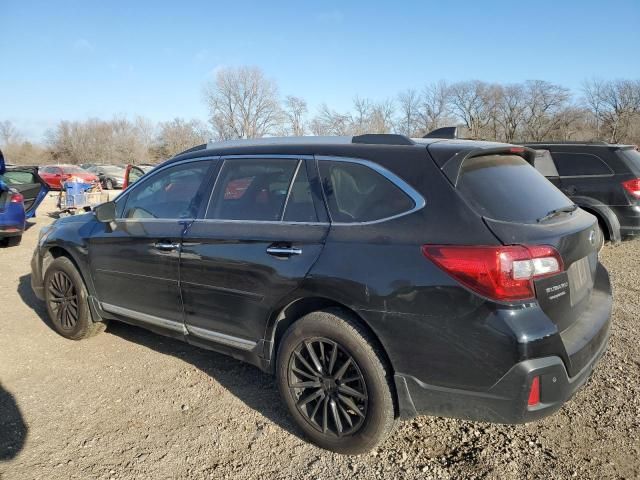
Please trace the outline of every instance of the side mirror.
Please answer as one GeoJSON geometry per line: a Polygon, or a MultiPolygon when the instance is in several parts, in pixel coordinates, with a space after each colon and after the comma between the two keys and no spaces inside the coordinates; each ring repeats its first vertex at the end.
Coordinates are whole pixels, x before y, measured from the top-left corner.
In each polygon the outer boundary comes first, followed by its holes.
{"type": "Polygon", "coordinates": [[[115,221],[116,215],[116,207],[115,202],[111,201],[99,205],[94,208],[94,212],[97,220],[103,223],[110,223],[115,221]]]}

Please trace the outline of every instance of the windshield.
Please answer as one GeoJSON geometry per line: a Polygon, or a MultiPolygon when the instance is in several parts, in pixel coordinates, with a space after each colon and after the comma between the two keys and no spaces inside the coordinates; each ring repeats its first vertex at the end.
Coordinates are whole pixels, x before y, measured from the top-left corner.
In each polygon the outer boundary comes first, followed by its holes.
{"type": "Polygon", "coordinates": [[[467,159],[462,167],[457,187],[464,197],[469,201],[476,212],[485,217],[496,220],[511,222],[532,223],[554,211],[572,206],[572,202],[539,172],[522,158],[514,155],[489,155],[467,159]]]}

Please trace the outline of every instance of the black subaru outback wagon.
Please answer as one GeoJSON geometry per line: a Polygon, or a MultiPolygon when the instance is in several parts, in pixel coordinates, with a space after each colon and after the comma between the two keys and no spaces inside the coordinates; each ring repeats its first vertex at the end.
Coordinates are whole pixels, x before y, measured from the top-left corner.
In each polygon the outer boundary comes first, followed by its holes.
{"type": "Polygon", "coordinates": [[[553,142],[551,143],[530,143],[525,146],[538,150],[535,165],[547,178],[559,188],[575,203],[598,218],[600,228],[604,234],[601,238],[615,241],[640,235],[640,155],[635,146],[609,144],[602,142],[587,143],[581,142],[553,142]]]}
{"type": "Polygon", "coordinates": [[[612,301],[608,274],[598,260],[597,218],[578,208],[533,167],[535,151],[503,144],[455,140],[412,139],[393,135],[366,135],[353,137],[270,139],[216,143],[193,148],[161,165],[112,201],[85,215],[63,218],[42,231],[32,262],[32,287],[45,303],[55,329],[66,338],[81,339],[102,331],[109,320],[123,321],[242,359],[275,374],[285,404],[303,432],[320,446],[343,453],[361,453],[375,446],[392,430],[396,419],[425,414],[513,424],[537,419],[556,411],[588,378],[607,345],[612,301]]]}

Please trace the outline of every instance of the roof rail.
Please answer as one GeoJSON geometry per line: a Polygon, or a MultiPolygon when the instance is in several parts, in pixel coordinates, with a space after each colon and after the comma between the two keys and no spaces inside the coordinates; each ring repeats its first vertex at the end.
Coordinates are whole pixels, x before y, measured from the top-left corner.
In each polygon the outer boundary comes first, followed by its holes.
{"type": "Polygon", "coordinates": [[[458,127],[454,126],[450,126],[448,127],[443,127],[435,129],[423,136],[423,138],[431,138],[452,139],[458,139],[458,127]]]}
{"type": "Polygon", "coordinates": [[[301,136],[279,137],[266,137],[250,139],[235,139],[219,141],[210,140],[206,148],[246,147],[255,146],[278,145],[320,145],[343,144],[367,144],[390,145],[416,145],[411,139],[403,135],[391,134],[365,134],[356,136],[301,136]]]}
{"type": "Polygon", "coordinates": [[[395,134],[365,134],[361,135],[355,136],[352,139],[352,143],[363,144],[394,145],[415,145],[415,142],[403,135],[395,134]]]}

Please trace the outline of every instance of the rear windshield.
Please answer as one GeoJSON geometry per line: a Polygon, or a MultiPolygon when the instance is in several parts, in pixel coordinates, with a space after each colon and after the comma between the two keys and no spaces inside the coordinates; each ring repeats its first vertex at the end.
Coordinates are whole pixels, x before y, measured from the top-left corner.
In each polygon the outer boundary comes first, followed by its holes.
{"type": "Polygon", "coordinates": [[[623,157],[628,166],[634,174],[640,176],[640,152],[634,149],[630,148],[628,149],[620,150],[619,155],[623,157]]]}
{"type": "Polygon", "coordinates": [[[544,216],[553,210],[574,204],[539,172],[521,157],[510,155],[489,155],[467,159],[461,169],[457,187],[463,196],[469,201],[476,212],[485,217],[501,221],[531,223],[544,216]]]}

